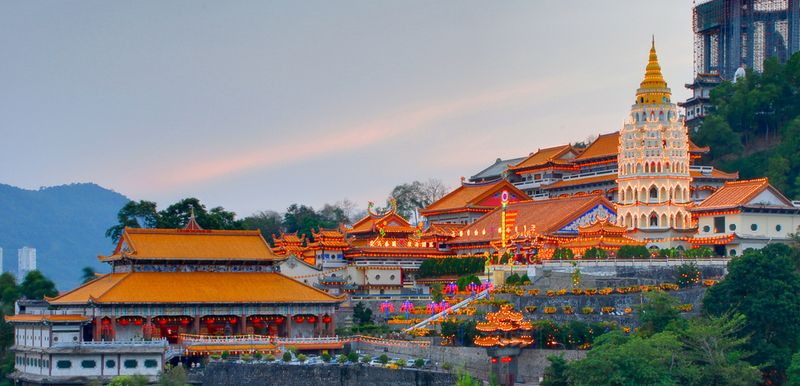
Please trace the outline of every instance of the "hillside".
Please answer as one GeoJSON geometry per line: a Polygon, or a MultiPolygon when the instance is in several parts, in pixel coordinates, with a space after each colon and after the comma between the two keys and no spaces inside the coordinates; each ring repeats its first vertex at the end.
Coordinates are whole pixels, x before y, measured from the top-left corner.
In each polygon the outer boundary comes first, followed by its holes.
{"type": "Polygon", "coordinates": [[[114,245],[104,236],[105,230],[116,223],[116,214],[129,199],[120,194],[91,183],[81,183],[30,190],[21,189],[10,185],[0,184],[0,245],[3,249],[4,269],[16,274],[17,262],[17,249],[23,246],[31,246],[37,248],[38,268],[55,282],[59,290],[71,289],[80,283],[81,269],[89,265],[100,271],[108,271],[107,267],[98,263],[96,258],[98,254],[110,252],[114,245]]]}

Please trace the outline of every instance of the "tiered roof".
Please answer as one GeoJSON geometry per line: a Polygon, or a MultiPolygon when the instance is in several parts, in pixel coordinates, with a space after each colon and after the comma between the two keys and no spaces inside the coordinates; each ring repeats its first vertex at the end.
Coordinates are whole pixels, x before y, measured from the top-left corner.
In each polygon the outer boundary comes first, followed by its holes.
{"type": "Polygon", "coordinates": [[[260,231],[224,230],[147,229],[126,227],[112,255],[108,256],[99,256],[100,261],[109,262],[125,259],[134,260],[167,260],[172,261],[183,260],[219,261],[232,260],[267,261],[279,261],[283,258],[275,254],[261,235],[260,231]]]}
{"type": "Polygon", "coordinates": [[[606,250],[616,250],[625,245],[644,245],[647,243],[626,236],[627,229],[625,227],[616,225],[611,223],[606,219],[598,219],[592,224],[578,228],[579,236],[574,239],[558,246],[571,249],[576,253],[582,253],[587,249],[594,247],[600,248],[606,250]]]}
{"type": "Polygon", "coordinates": [[[510,168],[512,170],[517,172],[539,168],[548,165],[554,165],[554,164],[570,166],[572,165],[571,158],[573,158],[581,152],[579,150],[570,145],[562,145],[555,147],[540,149],[519,163],[510,168]]]}
{"type": "Polygon", "coordinates": [[[314,250],[345,250],[349,248],[349,244],[345,241],[344,234],[337,230],[324,229],[320,228],[316,233],[312,231],[314,242],[308,244],[309,249],[314,250]]]}
{"type": "Polygon", "coordinates": [[[293,254],[297,256],[302,256],[307,249],[305,245],[305,235],[299,236],[295,233],[284,233],[282,232],[279,237],[272,236],[275,243],[275,247],[274,250],[276,254],[283,256],[288,256],[289,254],[293,254]]]}
{"type": "Polygon", "coordinates": [[[590,144],[575,160],[576,163],[581,163],[608,157],[616,157],[618,153],[619,139],[619,132],[613,132],[611,133],[599,135],[597,139],[590,144]]]}
{"type": "Polygon", "coordinates": [[[500,205],[500,195],[502,191],[508,191],[511,197],[510,201],[529,200],[530,197],[505,179],[496,181],[483,183],[466,183],[462,182],[461,186],[452,191],[424,209],[420,210],[420,214],[424,216],[429,216],[439,214],[465,211],[478,212],[488,212],[500,205]]]}
{"type": "Polygon", "coordinates": [[[390,235],[393,237],[404,238],[416,232],[416,228],[396,212],[396,203],[392,200],[390,209],[383,213],[377,213],[372,210],[373,202],[368,207],[368,214],[363,218],[348,228],[343,229],[346,236],[352,236],[359,240],[349,240],[351,244],[363,245],[364,240],[378,237],[378,235],[390,235]]]}
{"type": "Polygon", "coordinates": [[[62,295],[46,300],[53,305],[116,304],[196,304],[200,303],[213,304],[240,303],[336,303],[342,300],[326,293],[277,273],[267,272],[129,272],[107,274],[62,295]]]}
{"type": "Polygon", "coordinates": [[[532,335],[512,336],[519,333],[528,334],[533,328],[532,323],[524,319],[522,313],[513,310],[513,306],[508,304],[500,305],[500,310],[496,312],[490,312],[486,314],[486,321],[476,323],[476,330],[489,335],[487,336],[478,336],[474,338],[474,343],[479,346],[484,347],[525,347],[533,343],[532,335]]]}

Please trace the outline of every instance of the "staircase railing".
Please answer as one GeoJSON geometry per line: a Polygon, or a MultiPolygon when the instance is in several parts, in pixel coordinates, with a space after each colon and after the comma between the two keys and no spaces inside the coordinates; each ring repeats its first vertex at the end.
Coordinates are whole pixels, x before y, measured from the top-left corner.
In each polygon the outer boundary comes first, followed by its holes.
{"type": "Polygon", "coordinates": [[[415,329],[421,328],[427,326],[431,322],[440,318],[450,313],[457,311],[462,308],[468,305],[475,300],[486,298],[490,292],[490,288],[487,288],[482,291],[474,295],[469,297],[458,303],[438,313],[431,316],[417,324],[403,330],[403,332],[409,332],[415,329]]]}

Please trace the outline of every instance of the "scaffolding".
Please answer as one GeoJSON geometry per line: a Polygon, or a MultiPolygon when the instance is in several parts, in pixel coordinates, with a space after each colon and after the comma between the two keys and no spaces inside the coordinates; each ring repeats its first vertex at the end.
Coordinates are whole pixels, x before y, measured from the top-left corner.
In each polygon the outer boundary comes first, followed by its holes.
{"type": "Polygon", "coordinates": [[[723,79],[731,80],[737,69],[741,66],[759,71],[763,71],[763,61],[774,56],[783,64],[794,53],[800,51],[800,0],[696,0],[693,9],[694,53],[694,66],[695,76],[702,74],[719,74],[723,79]]]}

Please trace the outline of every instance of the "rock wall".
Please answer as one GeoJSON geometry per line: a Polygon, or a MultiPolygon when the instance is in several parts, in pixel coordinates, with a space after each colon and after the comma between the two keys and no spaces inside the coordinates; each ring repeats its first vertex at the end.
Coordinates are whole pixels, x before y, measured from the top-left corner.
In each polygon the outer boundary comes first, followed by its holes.
{"type": "MultiPolygon", "coordinates": [[[[485,380],[489,379],[490,359],[484,348],[470,347],[451,347],[433,346],[427,349],[422,349],[403,347],[387,347],[368,344],[361,342],[354,345],[353,348],[369,354],[374,357],[383,354],[390,356],[407,356],[413,358],[431,359],[432,364],[438,363],[440,368],[446,363],[453,365],[453,373],[461,369],[466,369],[471,375],[485,380]]],[[[585,357],[585,351],[573,350],[548,350],[524,349],[519,358],[518,368],[521,379],[527,382],[537,381],[543,374],[544,370],[549,364],[546,358],[551,355],[562,355],[569,360],[579,359],[585,357]]]]}
{"type": "Polygon", "coordinates": [[[210,362],[201,374],[195,374],[192,378],[194,384],[198,382],[204,386],[276,385],[287,386],[329,385],[350,386],[453,386],[456,381],[455,375],[442,372],[421,371],[404,369],[395,370],[361,365],[291,365],[279,363],[252,363],[210,362]]]}

